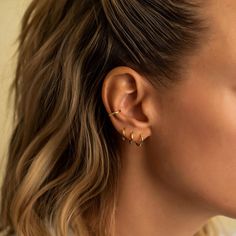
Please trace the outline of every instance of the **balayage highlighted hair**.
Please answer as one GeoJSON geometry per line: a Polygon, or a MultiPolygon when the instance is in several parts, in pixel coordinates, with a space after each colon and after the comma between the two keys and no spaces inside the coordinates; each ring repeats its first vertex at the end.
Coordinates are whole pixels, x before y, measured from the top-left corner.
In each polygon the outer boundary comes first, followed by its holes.
{"type": "MultiPolygon", "coordinates": [[[[204,42],[208,27],[200,16],[201,1],[176,0],[34,0],[29,5],[22,19],[21,31],[18,37],[19,43],[17,51],[17,67],[14,80],[11,87],[11,93],[15,93],[14,128],[9,145],[7,167],[2,189],[1,216],[0,214],[1,229],[7,235],[14,233],[20,236],[46,236],[50,235],[65,236],[70,234],[84,236],[92,235],[101,236],[112,235],[116,205],[117,185],[120,167],[118,140],[120,136],[111,123],[102,102],[101,93],[103,79],[110,70],[118,66],[129,66],[145,76],[156,88],[168,88],[181,80],[181,72],[184,68],[182,62],[185,57],[194,53],[204,42]]],[[[218,235],[213,220],[207,223],[195,236],[203,236],[218,235]]]]}

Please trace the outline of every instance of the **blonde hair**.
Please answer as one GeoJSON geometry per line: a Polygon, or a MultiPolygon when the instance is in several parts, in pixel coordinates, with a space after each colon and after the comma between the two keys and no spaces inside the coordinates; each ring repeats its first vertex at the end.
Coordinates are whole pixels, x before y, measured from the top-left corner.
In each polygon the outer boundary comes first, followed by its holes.
{"type": "MultiPolygon", "coordinates": [[[[109,120],[100,95],[103,79],[112,68],[123,65],[131,67],[145,76],[156,88],[163,87],[167,89],[181,79],[182,64],[180,60],[202,45],[207,27],[197,13],[201,6],[190,1],[164,0],[145,0],[141,1],[129,0],[34,0],[28,7],[23,17],[17,53],[17,68],[10,92],[15,94],[14,128],[9,146],[8,157],[5,177],[2,188],[1,218],[1,229],[7,236],[15,232],[20,236],[45,236],[54,234],[58,236],[67,236],[70,229],[76,236],[96,235],[101,236],[110,235],[114,222],[114,211],[116,206],[117,184],[120,169],[119,148],[117,141],[120,136],[109,120]]],[[[215,226],[210,222],[194,236],[210,235],[215,226]]]]}

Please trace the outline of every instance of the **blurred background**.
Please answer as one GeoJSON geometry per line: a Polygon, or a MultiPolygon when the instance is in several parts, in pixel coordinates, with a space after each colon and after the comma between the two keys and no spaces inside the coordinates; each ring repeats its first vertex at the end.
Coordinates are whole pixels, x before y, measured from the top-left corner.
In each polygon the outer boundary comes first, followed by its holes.
{"type": "Polygon", "coordinates": [[[5,170],[4,165],[5,165],[6,157],[7,145],[9,141],[9,136],[11,132],[12,128],[12,102],[10,99],[8,102],[9,87],[11,82],[14,75],[15,65],[15,59],[14,55],[17,45],[16,40],[17,34],[19,31],[20,24],[20,20],[29,1],[30,0],[0,0],[0,129],[1,133],[0,144],[0,181],[2,181],[2,176],[5,170]]]}
{"type": "MultiPolygon", "coordinates": [[[[9,87],[11,83],[14,76],[15,69],[16,59],[14,54],[17,46],[17,38],[20,27],[20,21],[23,14],[30,0],[0,0],[0,66],[0,129],[1,133],[0,144],[0,186],[2,182],[2,177],[5,171],[5,167],[7,154],[7,148],[9,141],[10,135],[12,131],[12,123],[13,115],[12,111],[13,99],[8,100],[9,92],[9,87]]],[[[236,219],[232,219],[227,217],[221,216],[214,217],[219,223],[223,225],[227,232],[232,236],[236,236],[236,219]]]]}

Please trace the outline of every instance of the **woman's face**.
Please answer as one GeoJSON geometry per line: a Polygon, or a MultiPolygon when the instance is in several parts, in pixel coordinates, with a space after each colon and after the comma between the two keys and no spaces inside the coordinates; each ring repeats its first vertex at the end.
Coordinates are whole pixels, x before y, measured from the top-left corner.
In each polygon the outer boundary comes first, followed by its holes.
{"type": "Polygon", "coordinates": [[[162,96],[160,109],[156,113],[158,123],[152,134],[155,141],[155,148],[150,149],[149,158],[150,168],[156,167],[154,173],[158,173],[168,185],[190,196],[199,203],[202,203],[208,207],[213,209],[219,214],[226,215],[230,217],[236,217],[236,1],[232,0],[214,0],[207,8],[205,13],[210,20],[211,24],[212,35],[210,40],[205,42],[203,48],[196,53],[187,63],[187,69],[184,75],[185,80],[174,88],[168,91],[162,96]]]}

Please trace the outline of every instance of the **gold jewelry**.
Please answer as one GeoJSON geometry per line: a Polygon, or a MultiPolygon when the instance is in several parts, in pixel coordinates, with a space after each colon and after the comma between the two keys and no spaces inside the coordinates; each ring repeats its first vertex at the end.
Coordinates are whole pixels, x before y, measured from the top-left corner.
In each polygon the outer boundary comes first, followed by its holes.
{"type": "Polygon", "coordinates": [[[117,113],[121,112],[121,110],[117,110],[119,111],[116,111],[109,113],[109,116],[111,116],[115,114],[119,114],[117,113]]]}
{"type": "Polygon", "coordinates": [[[123,128],[122,133],[123,134],[122,139],[124,142],[126,140],[125,129],[126,128],[123,128]]]}
{"type": "MultiPolygon", "coordinates": [[[[135,142],[136,145],[140,147],[141,146],[142,146],[144,139],[140,133],[140,137],[141,141],[140,143],[135,142]]],[[[131,139],[128,139],[130,144],[134,142],[133,137],[134,139],[134,132],[132,131],[130,135],[131,139]]],[[[122,138],[122,139],[124,142],[127,138],[126,137],[125,131],[125,128],[122,129],[122,135],[123,133],[122,138]]],[[[119,110],[109,113],[109,117],[110,116],[117,114],[121,112],[120,108],[119,110]]]]}
{"type": "Polygon", "coordinates": [[[135,142],[137,146],[140,146],[138,147],[142,146],[144,138],[143,140],[143,138],[141,134],[140,133],[141,142],[139,143],[135,142]]]}
{"type": "Polygon", "coordinates": [[[133,142],[133,132],[134,134],[133,130],[130,135],[131,139],[129,141],[130,144],[134,143],[133,142]]]}

